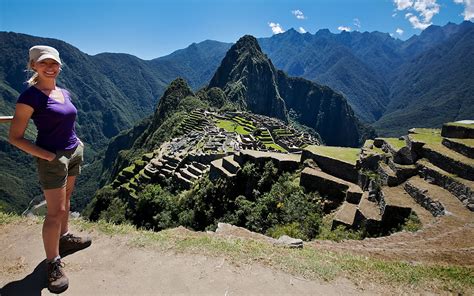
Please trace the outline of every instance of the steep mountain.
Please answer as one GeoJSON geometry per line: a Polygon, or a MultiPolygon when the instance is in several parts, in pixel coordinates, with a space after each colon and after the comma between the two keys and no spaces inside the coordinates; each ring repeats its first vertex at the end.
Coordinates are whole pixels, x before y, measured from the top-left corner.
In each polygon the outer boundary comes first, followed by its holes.
{"type": "Polygon", "coordinates": [[[232,44],[209,40],[198,43],[194,43],[184,49],[178,50],[169,55],[152,60],[147,63],[154,69],[159,69],[159,73],[171,78],[168,83],[177,77],[185,77],[191,88],[195,90],[205,86],[209,81],[216,70],[225,54],[232,44]]]}
{"type": "Polygon", "coordinates": [[[385,74],[387,70],[396,67],[400,64],[400,59],[396,51],[398,42],[387,34],[375,32],[371,33],[345,32],[338,34],[333,34],[327,30],[321,30],[313,35],[309,33],[301,34],[290,28],[287,32],[267,38],[258,39],[262,49],[271,59],[275,66],[293,76],[303,77],[312,81],[327,85],[346,96],[347,100],[358,116],[369,122],[377,120],[383,113],[387,104],[388,88],[381,73],[385,74]]]}
{"type": "MultiPolygon", "coordinates": [[[[474,113],[474,23],[464,21],[450,37],[425,51],[400,68],[394,80],[391,90],[390,102],[385,115],[374,126],[385,135],[395,135],[400,134],[411,126],[430,127],[439,127],[441,122],[467,119],[471,119],[474,113]]],[[[428,35],[444,33],[439,27],[433,32],[427,32],[428,35]]],[[[422,37],[423,41],[429,37],[422,37]]],[[[447,25],[448,29],[453,25],[447,25]]]]}
{"type": "Polygon", "coordinates": [[[431,25],[427,28],[419,35],[414,35],[404,42],[400,47],[402,55],[409,58],[413,58],[427,50],[445,41],[455,34],[459,32],[462,28],[470,25],[470,22],[465,21],[459,25],[450,22],[444,26],[431,25]]]}
{"type": "Polygon", "coordinates": [[[283,120],[287,120],[287,113],[284,101],[278,91],[275,79],[276,75],[276,70],[271,62],[262,52],[255,38],[247,35],[239,39],[237,43],[231,47],[222,61],[219,67],[209,83],[208,88],[217,87],[222,89],[230,101],[235,103],[245,109],[251,110],[252,112],[278,118],[283,120]]]}
{"type": "Polygon", "coordinates": [[[290,109],[296,112],[297,116],[296,120],[303,124],[313,128],[320,134],[324,142],[329,145],[356,146],[360,144],[364,128],[359,123],[352,110],[343,96],[335,92],[331,89],[301,78],[290,78],[284,72],[276,70],[272,63],[262,52],[256,39],[251,36],[244,36],[228,51],[221,64],[209,84],[209,88],[218,87],[222,89],[229,100],[255,113],[271,116],[286,120],[290,109]]]}

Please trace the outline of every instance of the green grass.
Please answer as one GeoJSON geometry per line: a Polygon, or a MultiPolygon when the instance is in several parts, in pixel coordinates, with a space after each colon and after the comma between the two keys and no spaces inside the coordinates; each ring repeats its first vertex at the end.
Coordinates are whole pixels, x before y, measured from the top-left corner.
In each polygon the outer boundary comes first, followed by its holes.
{"type": "Polygon", "coordinates": [[[263,144],[268,148],[272,148],[278,151],[283,152],[287,152],[286,150],[277,144],[274,143],[270,144],[265,144],[267,143],[263,144]]]}
{"type": "Polygon", "coordinates": [[[442,139],[441,134],[441,130],[439,129],[416,128],[414,134],[410,134],[409,136],[412,141],[421,142],[427,144],[441,144],[442,139]]]}
{"type": "Polygon", "coordinates": [[[11,223],[21,221],[22,217],[15,214],[5,213],[0,211],[0,225],[10,224],[11,223]]]}
{"type": "Polygon", "coordinates": [[[406,144],[405,140],[401,140],[397,138],[381,138],[386,142],[392,147],[397,150],[397,151],[406,146],[406,144]]]}
{"type": "MultiPolygon", "coordinates": [[[[442,154],[447,157],[464,162],[465,163],[474,166],[474,160],[455,152],[448,148],[443,145],[442,144],[443,137],[441,137],[441,130],[437,129],[416,129],[416,132],[420,132],[418,133],[408,135],[412,141],[418,142],[425,143],[426,147],[436,151],[442,154]]],[[[468,141],[469,144],[473,142],[468,141]]]]}
{"type": "Polygon", "coordinates": [[[222,128],[227,131],[230,132],[235,132],[239,134],[246,135],[250,134],[250,132],[246,130],[245,130],[243,126],[238,124],[235,122],[228,120],[218,120],[217,122],[217,126],[218,128],[222,128]]]}
{"type": "Polygon", "coordinates": [[[364,143],[363,147],[372,152],[378,154],[384,154],[385,152],[380,148],[373,146],[374,140],[366,140],[364,143]],[[373,148],[368,148],[371,147],[373,148]]]}
{"type": "Polygon", "coordinates": [[[304,148],[315,154],[339,160],[355,165],[359,157],[360,149],[358,148],[339,147],[333,146],[321,146],[311,145],[304,148]]]}

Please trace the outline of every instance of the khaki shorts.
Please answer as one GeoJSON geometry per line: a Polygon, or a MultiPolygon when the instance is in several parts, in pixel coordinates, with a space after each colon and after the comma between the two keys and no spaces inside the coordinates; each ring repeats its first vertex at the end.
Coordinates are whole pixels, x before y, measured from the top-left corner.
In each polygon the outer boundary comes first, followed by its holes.
{"type": "Polygon", "coordinates": [[[80,166],[83,161],[83,153],[84,147],[81,142],[76,148],[68,150],[58,150],[56,153],[56,159],[49,161],[37,157],[37,167],[40,184],[43,190],[61,188],[66,187],[67,177],[70,176],[76,176],[80,174],[81,170],[80,166]]]}

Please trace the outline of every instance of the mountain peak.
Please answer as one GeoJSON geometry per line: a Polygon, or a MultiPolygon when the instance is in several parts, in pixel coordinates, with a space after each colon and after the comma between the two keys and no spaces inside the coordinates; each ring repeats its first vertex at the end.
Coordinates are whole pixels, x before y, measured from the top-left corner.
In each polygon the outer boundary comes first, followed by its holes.
{"type": "Polygon", "coordinates": [[[263,54],[256,38],[250,35],[244,35],[230,48],[210,82],[208,88],[217,87],[222,89],[230,101],[236,104],[244,109],[248,109],[256,113],[271,116],[286,120],[286,110],[285,105],[276,88],[275,75],[276,70],[271,62],[265,54],[263,54]]]}
{"type": "Polygon", "coordinates": [[[254,36],[250,35],[245,35],[239,39],[233,47],[234,48],[238,51],[243,50],[241,49],[246,50],[258,52],[262,52],[257,40],[254,36]]]}

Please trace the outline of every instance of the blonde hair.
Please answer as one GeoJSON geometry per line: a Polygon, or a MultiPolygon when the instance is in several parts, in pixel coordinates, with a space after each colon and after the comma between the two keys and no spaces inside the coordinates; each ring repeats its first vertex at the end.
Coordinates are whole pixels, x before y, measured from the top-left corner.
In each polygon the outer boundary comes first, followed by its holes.
{"type": "Polygon", "coordinates": [[[32,66],[34,62],[33,60],[29,60],[29,63],[28,61],[26,72],[31,74],[32,72],[32,76],[25,82],[27,83],[29,87],[36,85],[38,82],[39,77],[38,73],[34,70],[32,66]]]}

